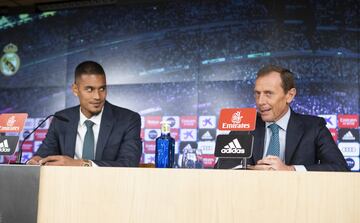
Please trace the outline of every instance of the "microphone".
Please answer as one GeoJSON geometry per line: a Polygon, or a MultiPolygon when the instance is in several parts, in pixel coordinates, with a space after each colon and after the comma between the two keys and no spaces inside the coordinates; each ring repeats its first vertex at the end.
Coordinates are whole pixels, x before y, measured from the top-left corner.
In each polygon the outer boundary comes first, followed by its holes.
{"type": "Polygon", "coordinates": [[[40,127],[43,123],[49,119],[49,118],[54,117],[60,120],[65,122],[69,122],[70,121],[66,118],[62,116],[54,114],[47,116],[44,120],[39,123],[36,128],[31,131],[22,141],[19,147],[19,151],[16,157],[16,164],[23,164],[21,163],[22,155],[22,147],[25,141],[40,127]]]}

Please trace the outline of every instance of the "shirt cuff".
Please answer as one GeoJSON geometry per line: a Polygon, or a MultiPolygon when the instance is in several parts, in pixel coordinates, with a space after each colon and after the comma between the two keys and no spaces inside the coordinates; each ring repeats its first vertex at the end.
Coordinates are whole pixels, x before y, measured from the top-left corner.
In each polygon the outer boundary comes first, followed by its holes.
{"type": "Polygon", "coordinates": [[[304,165],[293,165],[295,169],[295,171],[304,172],[308,171],[307,170],[304,165]]]}
{"type": "Polygon", "coordinates": [[[97,163],[96,165],[92,160],[88,160],[91,162],[93,168],[94,167],[98,167],[97,163]]]}

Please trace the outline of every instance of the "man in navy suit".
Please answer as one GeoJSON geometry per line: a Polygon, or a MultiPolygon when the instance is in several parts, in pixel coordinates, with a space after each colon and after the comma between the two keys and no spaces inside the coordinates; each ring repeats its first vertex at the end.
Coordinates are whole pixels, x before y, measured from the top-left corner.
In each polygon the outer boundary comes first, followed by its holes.
{"type": "MultiPolygon", "coordinates": [[[[251,133],[254,137],[253,154],[248,162],[250,165],[249,169],[262,170],[310,171],[348,171],[347,164],[341,152],[335,143],[327,127],[324,119],[314,116],[297,114],[289,107],[296,94],[296,90],[293,75],[289,70],[273,65],[269,65],[259,70],[255,83],[254,92],[258,114],[256,125],[256,129],[251,133]]],[[[240,160],[234,159],[219,159],[216,168],[232,168],[240,164],[240,160]]]]}
{"type": "Polygon", "coordinates": [[[127,109],[115,106],[106,101],[107,90],[105,73],[100,64],[92,61],[86,61],[79,64],[75,70],[75,81],[72,86],[72,90],[75,96],[79,97],[80,105],[57,112],[56,115],[62,117],[53,119],[45,139],[35,155],[26,163],[30,165],[49,165],[72,166],[107,166],[136,167],[139,165],[142,149],[140,136],[141,120],[139,114],[127,109]]]}

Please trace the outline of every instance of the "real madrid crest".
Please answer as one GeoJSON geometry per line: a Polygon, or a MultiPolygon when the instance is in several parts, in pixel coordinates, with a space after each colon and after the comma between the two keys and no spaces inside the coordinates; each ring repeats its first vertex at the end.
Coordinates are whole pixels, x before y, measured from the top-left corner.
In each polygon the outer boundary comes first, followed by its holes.
{"type": "Polygon", "coordinates": [[[11,43],[9,43],[9,44],[5,46],[3,50],[5,54],[1,57],[0,66],[1,73],[5,75],[6,76],[11,76],[15,74],[18,70],[20,66],[20,59],[18,55],[16,53],[18,49],[17,46],[11,43]]]}

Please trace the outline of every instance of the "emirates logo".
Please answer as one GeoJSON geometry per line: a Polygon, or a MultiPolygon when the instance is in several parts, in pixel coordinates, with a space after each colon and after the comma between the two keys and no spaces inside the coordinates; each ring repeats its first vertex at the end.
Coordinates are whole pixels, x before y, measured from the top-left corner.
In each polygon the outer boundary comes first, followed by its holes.
{"type": "Polygon", "coordinates": [[[7,126],[10,127],[14,126],[14,125],[16,121],[15,116],[11,116],[8,120],[7,122],[7,126]]]}
{"type": "Polygon", "coordinates": [[[232,120],[231,118],[232,122],[232,123],[236,123],[237,124],[241,123],[241,121],[243,117],[243,115],[242,117],[240,111],[235,112],[232,116],[232,120]]]}

